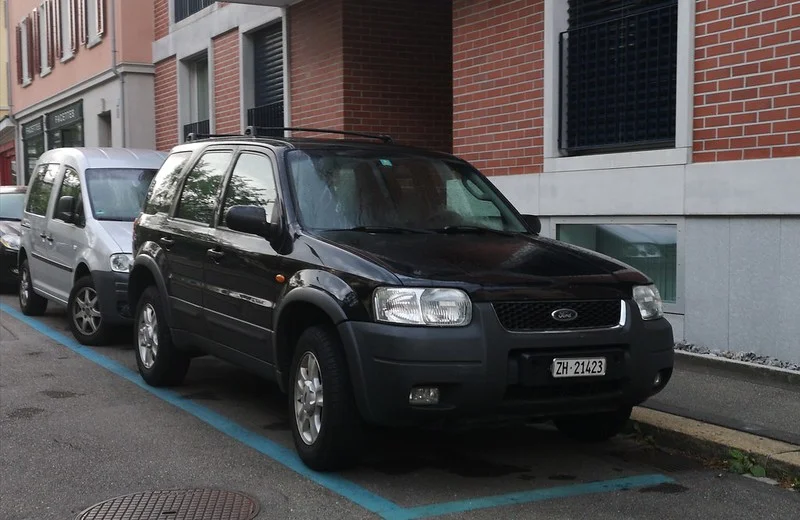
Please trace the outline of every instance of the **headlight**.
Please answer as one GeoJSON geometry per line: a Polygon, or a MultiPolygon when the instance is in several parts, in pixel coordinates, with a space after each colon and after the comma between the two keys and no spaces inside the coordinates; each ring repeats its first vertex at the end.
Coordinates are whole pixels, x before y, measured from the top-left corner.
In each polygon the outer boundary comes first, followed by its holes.
{"type": "Polygon", "coordinates": [[[472,314],[472,308],[471,301],[466,293],[458,289],[432,288],[378,288],[374,294],[374,304],[375,314],[378,321],[389,323],[448,327],[465,326],[471,322],[472,314]]]}
{"type": "Polygon", "coordinates": [[[653,285],[648,285],[644,286],[635,286],[633,289],[633,298],[639,308],[643,320],[651,320],[663,317],[663,303],[658,289],[653,285]]]}
{"type": "Polygon", "coordinates": [[[133,262],[133,258],[131,254],[125,253],[111,254],[110,261],[112,271],[117,272],[121,272],[125,273],[129,272],[131,266],[133,262]]]}
{"type": "Polygon", "coordinates": [[[18,250],[20,243],[20,236],[12,234],[7,234],[0,237],[0,242],[6,249],[13,250],[18,250]]]}

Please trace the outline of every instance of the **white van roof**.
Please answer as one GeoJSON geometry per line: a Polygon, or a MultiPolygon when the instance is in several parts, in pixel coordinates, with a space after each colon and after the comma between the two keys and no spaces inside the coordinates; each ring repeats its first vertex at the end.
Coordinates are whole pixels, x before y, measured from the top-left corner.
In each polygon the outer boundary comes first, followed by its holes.
{"type": "Polygon", "coordinates": [[[89,168],[133,168],[156,169],[160,168],[168,154],[160,151],[145,149],[119,148],[81,147],[79,148],[59,148],[47,151],[39,158],[39,163],[65,163],[82,170],[89,168]]]}

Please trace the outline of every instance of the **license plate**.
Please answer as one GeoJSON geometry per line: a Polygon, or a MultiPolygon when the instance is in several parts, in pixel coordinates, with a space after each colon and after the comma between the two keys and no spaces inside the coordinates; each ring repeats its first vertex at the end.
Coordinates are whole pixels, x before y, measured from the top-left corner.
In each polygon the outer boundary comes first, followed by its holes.
{"type": "Polygon", "coordinates": [[[553,378],[583,377],[598,376],[602,376],[606,374],[606,358],[571,358],[569,359],[554,359],[551,368],[553,378]]]}

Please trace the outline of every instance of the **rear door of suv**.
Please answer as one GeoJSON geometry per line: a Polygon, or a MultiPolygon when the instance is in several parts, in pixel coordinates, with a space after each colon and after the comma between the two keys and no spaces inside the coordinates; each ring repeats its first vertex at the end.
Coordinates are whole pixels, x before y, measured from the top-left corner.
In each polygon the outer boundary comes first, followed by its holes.
{"type": "Polygon", "coordinates": [[[265,238],[232,230],[225,225],[225,213],[232,205],[253,205],[265,207],[268,218],[272,217],[277,198],[275,157],[265,147],[242,148],[238,155],[227,181],[221,206],[216,218],[215,245],[206,252],[204,305],[211,339],[263,361],[272,362],[270,349],[274,306],[280,286],[276,279],[280,266],[280,258],[265,238]]]}

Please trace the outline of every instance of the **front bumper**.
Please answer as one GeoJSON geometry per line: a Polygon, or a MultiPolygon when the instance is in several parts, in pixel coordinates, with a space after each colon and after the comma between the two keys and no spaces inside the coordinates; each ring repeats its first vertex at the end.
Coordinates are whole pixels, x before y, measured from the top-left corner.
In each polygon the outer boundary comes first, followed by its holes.
{"type": "Polygon", "coordinates": [[[551,418],[555,416],[615,410],[625,406],[635,406],[662,389],[671,377],[674,356],[672,328],[666,319],[644,322],[634,302],[626,302],[628,319],[625,325],[615,329],[550,333],[511,333],[501,326],[491,304],[475,304],[472,324],[462,328],[430,328],[397,326],[363,322],[344,322],[338,326],[347,352],[357,402],[364,419],[371,423],[396,426],[436,422],[472,422],[504,417],[551,418]],[[548,369],[554,357],[588,357],[606,356],[607,370],[605,376],[555,379],[548,369]],[[414,386],[437,386],[441,391],[438,405],[414,406],[409,404],[409,393],[414,386]],[[654,380],[660,371],[662,384],[654,387],[654,380]]]}
{"type": "Polygon", "coordinates": [[[129,274],[106,271],[93,271],[92,277],[95,289],[100,299],[100,309],[104,322],[111,324],[128,324],[132,323],[132,314],[130,311],[128,303],[128,286],[129,274]]]}
{"type": "Polygon", "coordinates": [[[19,275],[18,266],[18,250],[10,250],[1,245],[0,246],[0,284],[6,285],[17,284],[19,275]]]}

